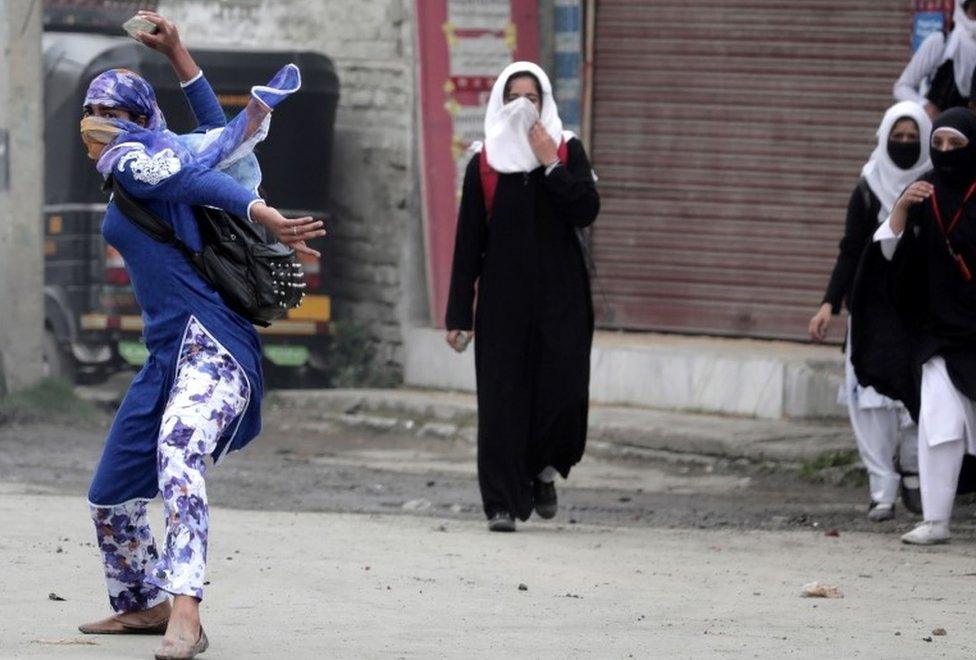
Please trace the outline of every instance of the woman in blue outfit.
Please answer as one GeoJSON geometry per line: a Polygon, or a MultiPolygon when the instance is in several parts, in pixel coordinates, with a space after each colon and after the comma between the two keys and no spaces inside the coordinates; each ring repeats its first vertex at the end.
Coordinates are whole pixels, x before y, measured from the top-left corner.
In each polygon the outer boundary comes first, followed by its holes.
{"type": "MultiPolygon", "coordinates": [[[[218,462],[227,452],[240,449],[259,433],[262,386],[260,338],[251,324],[228,306],[176,247],[153,240],[110,203],[102,227],[103,235],[124,257],[136,297],[142,309],[149,359],[134,380],[114,420],[88,495],[114,616],[79,628],[89,634],[165,633],[156,658],[191,658],[209,645],[199,619],[208,539],[208,508],[204,478],[206,454],[218,462]],[[158,547],[147,522],[146,504],[161,493],[165,511],[165,540],[158,547]]],[[[266,132],[272,107],[300,85],[297,67],[286,67],[266,86],[253,88],[250,106],[228,125],[214,92],[180,40],[176,27],[152,11],[141,14],[160,28],[154,35],[140,34],[141,41],[169,56],[206,140],[202,143],[168,132],[151,86],[136,73],[118,68],[94,78],[85,99],[81,135],[98,170],[173,225],[178,236],[195,251],[202,243],[191,206],[210,205],[261,223],[298,250],[315,253],[303,241],[325,234],[320,223],[307,218],[288,220],[266,205],[254,191],[227,174],[266,132]]]]}

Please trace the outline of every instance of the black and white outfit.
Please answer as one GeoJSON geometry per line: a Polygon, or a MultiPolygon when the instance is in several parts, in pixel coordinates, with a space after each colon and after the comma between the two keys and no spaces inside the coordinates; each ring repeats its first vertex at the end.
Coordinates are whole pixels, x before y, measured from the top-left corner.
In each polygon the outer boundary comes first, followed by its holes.
{"type": "Polygon", "coordinates": [[[498,184],[491,205],[486,202],[480,151],[466,168],[461,199],[446,320],[447,330],[474,331],[478,408],[478,472],[484,510],[490,521],[507,517],[510,531],[515,518],[526,520],[532,513],[539,480],[550,484],[556,472],[565,478],[583,455],[587,432],[590,355],[594,322],[588,273],[578,231],[594,222],[600,208],[592,169],[580,140],[563,133],[549,79],[537,65],[520,61],[503,70],[492,90],[485,121],[486,140],[483,147],[498,184]],[[508,79],[520,72],[529,72],[541,83],[542,114],[524,97],[506,104],[503,97],[508,79]],[[535,156],[528,141],[529,128],[538,121],[567,157],[564,163],[541,164],[535,156]]]}
{"type": "Polygon", "coordinates": [[[865,307],[871,313],[853,327],[853,363],[860,381],[904,402],[919,423],[919,461],[924,523],[901,538],[908,543],[927,544],[948,541],[951,513],[965,453],[976,453],[976,284],[973,280],[976,264],[976,116],[964,108],[947,110],[934,122],[933,135],[945,130],[969,139],[968,147],[946,151],[931,150],[933,170],[920,178],[933,184],[936,192],[927,200],[910,208],[904,232],[896,236],[887,219],[874,234],[875,243],[867,251],[854,287],[853,304],[859,315],[865,307]]]}
{"type": "Polygon", "coordinates": [[[974,69],[976,69],[976,22],[968,18],[963,7],[968,0],[956,0],[953,22],[954,27],[950,33],[938,32],[932,33],[923,41],[894,86],[894,98],[899,101],[913,101],[923,106],[927,103],[932,103],[941,111],[954,107],[966,106],[971,95],[974,69]],[[923,84],[928,86],[924,95],[921,91],[923,84]]]}
{"type": "MultiPolygon", "coordinates": [[[[877,146],[866,164],[848,205],[844,236],[840,243],[838,257],[824,299],[837,315],[843,302],[851,309],[849,296],[859,261],[880,223],[886,220],[903,189],[930,168],[929,153],[931,122],[923,108],[913,101],[894,104],[885,114],[877,132],[877,146]],[[918,126],[920,142],[899,143],[890,140],[892,129],[901,119],[911,119],[918,126]]],[[[845,384],[841,392],[840,403],[846,405],[860,455],[869,475],[873,518],[880,520],[891,518],[901,482],[901,473],[917,474],[917,436],[915,427],[900,403],[858,383],[850,358],[850,340],[845,349],[845,384]]],[[[848,328],[859,320],[852,313],[848,328]]]]}

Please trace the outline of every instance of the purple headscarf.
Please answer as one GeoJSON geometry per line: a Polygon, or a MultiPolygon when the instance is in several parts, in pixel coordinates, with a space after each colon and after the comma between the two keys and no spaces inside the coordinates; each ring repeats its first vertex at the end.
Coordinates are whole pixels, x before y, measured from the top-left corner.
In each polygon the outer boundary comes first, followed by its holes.
{"type": "Polygon", "coordinates": [[[165,118],[157,103],[155,93],[151,85],[143,78],[131,70],[120,68],[106,71],[94,78],[90,84],[84,102],[84,106],[97,105],[123,109],[133,114],[146,117],[145,131],[158,131],[166,129],[165,118]]]}
{"type": "Polygon", "coordinates": [[[100,105],[122,109],[147,119],[144,127],[130,121],[116,119],[108,120],[123,131],[119,136],[104,149],[96,164],[97,171],[107,176],[125,153],[133,148],[143,149],[151,158],[159,155],[178,159],[182,165],[196,164],[215,169],[238,158],[241,150],[251,148],[267,134],[271,110],[282,100],[299,89],[301,84],[300,71],[296,65],[288,64],[276,73],[268,85],[251,87],[251,102],[196,154],[182,145],[177,136],[167,129],[164,115],[158,105],[153,88],[144,78],[127,69],[111,69],[93,79],[86,94],[84,105],[100,105]]]}

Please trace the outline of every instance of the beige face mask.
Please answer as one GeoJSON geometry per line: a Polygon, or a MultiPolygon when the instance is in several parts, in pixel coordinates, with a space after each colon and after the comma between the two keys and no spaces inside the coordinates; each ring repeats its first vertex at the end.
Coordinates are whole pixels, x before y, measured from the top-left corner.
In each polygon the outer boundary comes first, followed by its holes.
{"type": "Polygon", "coordinates": [[[110,119],[92,116],[85,116],[80,123],[80,131],[82,140],[86,146],[89,158],[93,160],[98,160],[106,146],[114,140],[123,130],[114,124],[110,119]]]}

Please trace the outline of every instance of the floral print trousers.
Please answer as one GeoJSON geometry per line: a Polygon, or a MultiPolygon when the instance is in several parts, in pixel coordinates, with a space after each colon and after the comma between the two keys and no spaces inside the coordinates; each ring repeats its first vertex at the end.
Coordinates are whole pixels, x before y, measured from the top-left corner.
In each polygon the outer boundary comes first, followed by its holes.
{"type": "Polygon", "coordinates": [[[204,457],[214,451],[219,441],[248,405],[249,384],[243,371],[231,355],[223,349],[195,319],[191,318],[182,342],[176,378],[163,414],[156,450],[156,475],[165,510],[165,543],[158,549],[148,523],[146,498],[139,498],[113,505],[90,504],[99,547],[102,552],[110,603],[115,612],[142,611],[162,602],[171,594],[202,598],[208,538],[208,505],[204,479],[206,468],[204,457]]]}

